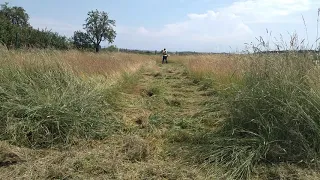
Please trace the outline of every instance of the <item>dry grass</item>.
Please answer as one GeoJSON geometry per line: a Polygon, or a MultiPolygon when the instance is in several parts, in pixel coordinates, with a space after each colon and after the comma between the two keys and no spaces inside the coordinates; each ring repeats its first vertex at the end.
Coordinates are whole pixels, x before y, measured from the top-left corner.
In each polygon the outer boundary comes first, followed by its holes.
{"type": "Polygon", "coordinates": [[[21,160],[11,166],[4,168],[0,168],[0,179],[90,179],[128,179],[126,180],[136,179],[204,179],[199,168],[188,166],[177,160],[164,161],[159,158],[163,153],[162,151],[163,143],[161,139],[149,138],[143,138],[136,136],[116,136],[102,141],[81,141],[76,145],[67,151],[49,150],[34,150],[12,146],[5,142],[0,142],[0,151],[4,154],[16,154],[21,160]]]}
{"type": "MultiPolygon", "coordinates": [[[[72,142],[68,148],[59,149],[55,148],[29,148],[15,145],[5,140],[0,141],[0,179],[205,179],[206,175],[200,168],[188,165],[179,158],[169,158],[165,148],[166,144],[162,130],[152,135],[148,119],[151,112],[144,105],[145,101],[151,98],[143,93],[147,90],[157,96],[159,93],[157,88],[149,87],[150,79],[158,77],[159,69],[155,64],[154,56],[147,56],[130,54],[95,54],[72,51],[67,52],[51,51],[36,51],[32,52],[4,51],[1,61],[0,70],[5,70],[7,65],[11,66],[14,73],[18,67],[34,66],[51,71],[50,67],[42,65],[58,63],[70,74],[65,74],[69,77],[83,77],[79,79],[91,80],[85,83],[96,85],[89,88],[101,90],[110,84],[102,81],[118,82],[126,79],[116,91],[102,91],[112,96],[119,92],[122,95],[110,100],[121,104],[120,109],[116,110],[111,106],[106,106],[106,117],[111,115],[111,121],[120,120],[123,124],[117,127],[119,131],[101,139],[78,139],[72,142]],[[131,81],[138,86],[136,76],[141,68],[147,68],[149,73],[141,81],[147,86],[138,87],[130,85],[131,81]],[[90,81],[97,78],[99,81],[90,81]],[[130,121],[133,123],[125,123],[130,121]]],[[[91,115],[86,112],[90,96],[79,102],[79,107],[74,110],[80,109],[83,114],[91,115]]],[[[31,74],[36,68],[30,69],[26,73],[22,67],[22,72],[28,76],[21,76],[22,81],[25,77],[33,78],[46,71],[42,71],[35,75],[31,74]]],[[[70,99],[74,99],[79,96],[87,97],[92,91],[85,94],[71,93],[70,99]]],[[[106,128],[112,129],[114,125],[100,116],[96,120],[109,123],[106,128]]],[[[54,92],[59,101],[60,92],[48,89],[53,92],[45,97],[49,100],[54,92]]],[[[62,113],[61,118],[78,120],[77,116],[64,117],[62,113]]],[[[43,91],[36,91],[29,96],[36,96],[43,91]]],[[[32,92],[33,86],[29,86],[27,81],[26,86],[32,92]]],[[[100,104],[101,97],[105,98],[102,94],[98,94],[100,104]]],[[[103,109],[98,109],[101,113],[105,113],[103,109]]],[[[43,111],[43,115],[47,116],[47,112],[43,111]]],[[[36,101],[33,103],[40,103],[43,101],[36,101]]],[[[49,79],[55,79],[51,75],[49,79]]]]}
{"type": "Polygon", "coordinates": [[[319,151],[317,140],[319,132],[319,95],[320,89],[318,76],[320,72],[318,67],[313,64],[316,55],[311,53],[299,53],[294,51],[281,54],[263,54],[231,55],[191,56],[177,57],[178,61],[182,62],[199,82],[208,81],[212,82],[213,86],[223,98],[221,102],[226,104],[229,114],[221,124],[217,131],[208,136],[208,144],[202,146],[202,154],[206,154],[203,159],[209,158],[208,162],[215,162],[228,171],[230,177],[243,179],[252,178],[252,167],[265,167],[265,162],[277,164],[275,168],[267,168],[258,172],[263,180],[271,170],[270,175],[273,179],[300,178],[307,175],[310,180],[319,177],[310,167],[318,163],[319,151]],[[284,166],[291,166],[285,163],[293,163],[293,170],[285,170],[284,166]],[[308,167],[305,171],[301,166],[302,161],[308,167]],[[303,176],[302,171],[309,172],[303,176]],[[224,85],[222,90],[220,85],[224,85]]]}
{"type": "Polygon", "coordinates": [[[8,140],[19,145],[32,146],[41,146],[50,147],[58,144],[67,145],[79,138],[97,138],[105,136],[107,131],[111,130],[118,121],[114,119],[114,115],[115,105],[118,101],[117,96],[122,89],[130,89],[131,84],[135,83],[136,73],[144,66],[151,66],[155,64],[152,56],[148,56],[119,53],[102,53],[98,54],[75,51],[35,50],[28,51],[24,50],[10,51],[1,48],[0,63],[0,111],[2,124],[0,127],[2,140],[8,140]]]}
{"type": "MultiPolygon", "coordinates": [[[[293,75],[299,73],[301,63],[286,60],[284,56],[270,55],[262,57],[255,55],[211,55],[189,56],[171,56],[168,64],[156,66],[156,61],[161,62],[161,57],[120,53],[106,54],[85,53],[74,51],[12,51],[0,50],[0,70],[4,70],[7,64],[15,67],[25,67],[31,65],[51,71],[50,67],[43,65],[56,63],[60,65],[73,76],[80,79],[80,87],[85,84],[95,85],[84,89],[82,96],[93,94],[92,87],[102,93],[94,96],[100,101],[96,104],[92,103],[97,99],[84,98],[78,101],[81,112],[81,116],[89,114],[81,108],[99,105],[103,93],[113,97],[118,91],[122,94],[113,98],[105,97],[107,104],[116,100],[120,109],[113,109],[112,105],[107,106],[111,121],[106,121],[100,116],[94,119],[109,123],[106,127],[111,129],[113,120],[121,120],[121,126],[114,126],[120,131],[97,140],[93,139],[77,139],[66,149],[32,149],[10,145],[9,141],[0,141],[0,179],[214,179],[220,173],[221,169],[226,170],[233,168],[219,164],[206,164],[206,160],[211,161],[205,154],[213,158],[211,145],[220,145],[215,143],[205,144],[207,136],[202,136],[195,144],[189,143],[196,139],[195,134],[209,129],[212,133],[212,127],[217,128],[216,118],[221,118],[223,122],[230,113],[214,114],[221,109],[220,104],[227,104],[231,102],[222,98],[216,91],[220,92],[234,84],[249,88],[247,73],[250,72],[252,77],[272,77],[276,75],[287,80],[294,79],[293,75]],[[120,81],[126,82],[114,91],[99,91],[112,84],[118,85],[120,81]],[[183,153],[188,154],[190,149],[180,146],[182,144],[189,145],[197,151],[190,155],[190,159],[184,158],[183,153]],[[220,97],[211,104],[203,102],[210,97],[214,100],[216,95],[220,97]],[[174,152],[169,146],[179,146],[174,152]],[[283,69],[283,65],[287,65],[288,69],[283,69]],[[171,65],[170,61],[179,62],[171,65]],[[201,96],[202,92],[209,95],[201,96]],[[145,71],[139,73],[142,67],[145,71]],[[143,78],[136,78],[137,74],[143,78]],[[201,123],[204,119],[207,123],[201,123]]],[[[256,179],[304,179],[317,179],[320,175],[314,170],[310,168],[303,168],[285,163],[274,167],[260,166],[255,166],[251,178],[256,179]]],[[[308,69],[302,72],[308,74],[308,81],[312,90],[317,91],[320,86],[318,82],[319,70],[308,69]]],[[[216,155],[225,153],[227,157],[240,157],[240,162],[247,157],[236,150],[246,149],[234,142],[230,147],[239,145],[231,151],[216,151],[216,155]]],[[[247,102],[245,98],[252,94],[249,90],[247,96],[240,96],[245,100],[238,106],[227,106],[236,108],[249,106],[253,102],[260,102],[261,95],[257,94],[247,102]]],[[[254,110],[242,111],[244,120],[255,112],[259,115],[261,110],[253,104],[254,110]]],[[[46,98],[56,93],[55,98],[64,103],[59,97],[60,92],[52,90],[46,98]]],[[[26,72],[29,77],[35,78],[39,75],[32,74],[35,68],[26,72]]],[[[44,92],[39,90],[28,96],[33,98],[44,92]]],[[[76,99],[80,93],[70,93],[69,99],[76,99]]],[[[73,119],[78,120],[78,115],[71,114],[66,119],[73,119]]],[[[272,79],[267,79],[266,83],[271,90],[276,89],[268,84],[272,79]]],[[[294,54],[289,57],[299,60],[300,56],[294,54]]],[[[34,89],[28,85],[28,81],[21,81],[26,82],[24,87],[34,89]]],[[[104,113],[104,106],[96,111],[104,113]]],[[[77,104],[71,104],[68,111],[77,104]]],[[[284,94],[290,94],[292,91],[285,91],[284,94]]],[[[86,123],[90,117],[83,118],[86,123]]],[[[53,85],[61,80],[52,81],[53,85]]],[[[242,137],[235,137],[236,142],[242,137]]],[[[70,91],[69,84],[65,89],[70,91]]],[[[46,115],[47,111],[43,111],[42,115],[46,115]]],[[[258,83],[264,82],[257,78],[258,83]]],[[[54,79],[54,74],[48,79],[54,79]]],[[[77,86],[71,90],[78,90],[77,86]]],[[[261,88],[264,92],[268,88],[261,88]]],[[[223,146],[227,142],[222,140],[223,146]]],[[[279,83],[274,85],[279,88],[279,83]]],[[[57,102],[56,107],[61,107],[57,102]]],[[[78,82],[71,80],[66,82],[78,82]]],[[[278,94],[272,94],[272,98],[278,94]]]]}
{"type": "Polygon", "coordinates": [[[249,60],[246,56],[240,55],[233,55],[216,54],[212,55],[198,55],[182,56],[178,56],[174,57],[175,60],[184,64],[192,75],[197,79],[212,78],[214,79],[215,83],[224,86],[230,85],[230,83],[239,82],[242,78],[248,67],[249,60]]]}
{"type": "MultiPolygon", "coordinates": [[[[177,62],[181,63],[187,68],[189,72],[195,79],[200,80],[209,79],[213,80],[217,87],[221,86],[225,88],[229,86],[234,83],[237,84],[242,84],[244,75],[250,71],[254,71],[257,73],[269,73],[276,68],[278,72],[284,67],[293,68],[292,70],[294,71],[298,68],[304,68],[302,67],[297,67],[294,63],[286,60],[286,58],[301,59],[308,59],[308,63],[310,63],[309,59],[313,59],[312,54],[304,54],[292,53],[287,55],[281,54],[246,54],[242,55],[230,54],[197,55],[178,56],[174,56],[172,59],[177,62]]],[[[318,73],[318,67],[309,72],[309,78],[313,78],[311,77],[311,73],[318,73]]]]}
{"type": "Polygon", "coordinates": [[[62,51],[51,50],[47,50],[9,51],[4,49],[0,49],[1,57],[0,61],[1,65],[8,64],[13,64],[25,66],[26,64],[39,65],[56,63],[63,64],[65,68],[72,71],[78,75],[82,77],[86,78],[94,76],[102,77],[111,81],[116,81],[124,73],[130,74],[135,72],[143,66],[147,66],[154,65],[155,61],[154,56],[120,53],[100,53],[80,52],[75,50],[62,52],[62,51]]]}

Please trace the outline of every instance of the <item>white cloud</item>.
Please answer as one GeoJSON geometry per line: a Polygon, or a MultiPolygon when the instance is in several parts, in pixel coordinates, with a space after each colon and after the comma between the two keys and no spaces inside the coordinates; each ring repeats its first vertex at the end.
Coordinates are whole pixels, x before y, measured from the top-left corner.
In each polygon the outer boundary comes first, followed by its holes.
{"type": "Polygon", "coordinates": [[[228,43],[233,44],[240,40],[242,41],[252,36],[252,31],[249,26],[243,23],[240,17],[233,13],[217,12],[210,10],[205,13],[199,14],[193,13],[187,14],[188,19],[186,21],[168,24],[164,25],[163,28],[154,30],[143,27],[136,28],[135,32],[137,37],[150,40],[151,39],[156,43],[163,43],[163,45],[167,44],[173,48],[177,49],[182,46],[192,49],[192,45],[194,45],[204,43],[210,44],[215,43],[228,43]],[[177,45],[175,48],[173,44],[177,44],[177,42],[181,44],[179,47],[177,45]],[[240,36],[242,38],[236,38],[240,36]],[[189,44],[188,46],[185,45],[189,44]]]}
{"type": "MultiPolygon", "coordinates": [[[[280,26],[284,33],[292,29],[285,29],[288,23],[297,25],[302,23],[301,14],[302,14],[315,8],[320,2],[309,0],[239,0],[227,6],[213,10],[209,10],[204,13],[190,13],[185,16],[189,17],[186,21],[173,23],[165,25],[161,29],[157,30],[141,27],[137,28],[136,34],[140,39],[147,39],[148,43],[151,39],[162,46],[167,45],[178,50],[181,46],[197,49],[197,46],[201,46],[205,49],[210,49],[210,46],[214,46],[218,44],[229,45],[243,45],[243,43],[252,41],[255,37],[265,33],[265,31],[261,31],[261,29],[265,30],[270,24],[278,30],[280,26]],[[286,23],[286,25],[282,25],[279,23],[286,23]],[[259,31],[255,31],[254,29],[259,29],[259,31]],[[187,46],[186,43],[192,44],[187,46]],[[273,24],[278,24],[278,27],[273,24]],[[173,44],[180,44],[177,46],[173,44]]],[[[301,29],[304,27],[298,27],[301,29]]]]}
{"type": "Polygon", "coordinates": [[[30,23],[34,28],[45,29],[51,30],[54,32],[58,32],[63,34],[64,35],[68,36],[72,36],[75,30],[82,30],[82,26],[76,25],[71,24],[59,21],[52,19],[47,18],[31,17],[30,19],[30,23]]]}
{"type": "Polygon", "coordinates": [[[148,34],[149,32],[146,28],[142,27],[140,27],[139,29],[138,27],[138,31],[137,29],[138,33],[144,34],[148,34]]]}
{"type": "Polygon", "coordinates": [[[214,19],[220,14],[213,11],[209,10],[211,11],[206,11],[208,12],[203,14],[199,14],[191,13],[193,14],[188,14],[188,17],[191,19],[202,19],[207,18],[214,19]]]}
{"type": "Polygon", "coordinates": [[[227,7],[220,9],[222,11],[228,13],[233,13],[241,17],[242,17],[243,21],[247,23],[256,23],[271,22],[282,21],[288,17],[285,17],[291,14],[303,12],[308,10],[316,3],[309,0],[247,0],[245,1],[241,1],[235,2],[231,5],[227,7]]]}

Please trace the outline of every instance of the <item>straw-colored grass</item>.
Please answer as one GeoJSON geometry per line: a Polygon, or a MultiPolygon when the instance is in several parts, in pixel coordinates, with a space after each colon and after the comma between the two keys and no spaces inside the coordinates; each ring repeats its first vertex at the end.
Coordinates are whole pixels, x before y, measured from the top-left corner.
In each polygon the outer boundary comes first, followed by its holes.
{"type": "Polygon", "coordinates": [[[206,97],[201,96],[201,91],[195,95],[191,92],[196,90],[198,86],[187,87],[193,80],[189,78],[185,79],[184,67],[176,64],[164,66],[158,65],[155,60],[161,61],[161,57],[129,54],[95,54],[72,51],[67,52],[47,51],[22,52],[18,51],[4,52],[0,69],[0,122],[0,179],[117,179],[212,179],[215,173],[204,170],[200,167],[188,164],[183,158],[175,155],[175,151],[170,150],[170,138],[171,128],[174,134],[178,126],[186,127],[183,116],[191,116],[202,108],[199,102],[206,97]],[[176,89],[177,85],[183,85],[186,89],[185,96],[178,97],[183,89],[176,89]],[[194,96],[199,98],[193,102],[194,96]]]}
{"type": "Polygon", "coordinates": [[[80,138],[89,139],[93,139],[102,138],[119,130],[120,122],[115,119],[113,113],[119,92],[119,89],[128,87],[134,77],[133,73],[137,72],[143,65],[154,64],[151,57],[122,54],[103,54],[85,53],[74,51],[61,52],[57,51],[4,51],[1,53],[0,78],[0,113],[1,129],[0,140],[7,140],[17,145],[22,145],[30,147],[46,147],[67,146],[75,142],[80,138]]]}
{"type": "Polygon", "coordinates": [[[186,66],[192,76],[198,80],[211,78],[210,79],[214,80],[214,83],[220,87],[226,87],[233,83],[240,83],[245,72],[246,72],[248,65],[247,65],[249,61],[246,56],[241,55],[217,54],[212,55],[200,55],[178,56],[174,56],[174,60],[182,63],[186,66]]]}
{"type": "Polygon", "coordinates": [[[255,178],[260,179],[293,177],[310,179],[319,177],[319,173],[310,168],[304,169],[300,165],[314,166],[318,164],[320,131],[319,122],[320,97],[319,70],[312,62],[314,57],[309,54],[290,53],[278,54],[170,56],[168,64],[161,65],[161,57],[120,53],[93,53],[73,51],[36,50],[28,51],[14,51],[0,50],[0,178],[55,179],[207,179],[212,179],[221,175],[220,179],[238,179],[255,178]],[[269,164],[277,164],[270,169],[269,164]]]}
{"type": "Polygon", "coordinates": [[[20,65],[24,65],[27,63],[34,63],[38,64],[49,63],[56,63],[63,64],[64,67],[83,77],[102,76],[112,81],[115,80],[124,73],[128,73],[135,72],[140,69],[143,65],[150,64],[154,64],[154,57],[152,56],[132,54],[120,53],[99,53],[101,54],[86,52],[82,52],[74,50],[70,51],[44,50],[10,51],[3,49],[0,50],[1,54],[1,64],[0,66],[9,63],[20,65]]]}
{"type": "Polygon", "coordinates": [[[320,106],[319,69],[313,62],[315,55],[311,53],[288,52],[283,54],[259,54],[235,55],[187,56],[180,60],[191,72],[196,80],[213,82],[212,88],[218,91],[217,95],[223,95],[220,103],[225,103],[229,114],[217,129],[202,137],[203,143],[195,150],[205,162],[216,163],[228,170],[227,177],[239,179],[249,179],[252,175],[253,168],[259,165],[267,163],[278,163],[282,162],[309,165],[317,165],[319,161],[320,150],[318,139],[320,138],[319,113],[320,106]]]}

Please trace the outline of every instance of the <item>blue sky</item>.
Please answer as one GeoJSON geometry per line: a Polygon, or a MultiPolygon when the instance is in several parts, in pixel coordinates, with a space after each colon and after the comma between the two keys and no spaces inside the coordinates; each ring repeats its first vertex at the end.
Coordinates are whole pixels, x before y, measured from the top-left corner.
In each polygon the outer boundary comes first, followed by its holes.
{"type": "Polygon", "coordinates": [[[306,30],[301,16],[303,15],[307,25],[309,43],[313,44],[316,38],[317,30],[317,19],[318,7],[320,7],[320,0],[164,0],[160,1],[156,0],[96,0],[92,1],[86,0],[81,1],[75,0],[0,0],[1,4],[7,1],[11,5],[24,7],[30,16],[30,22],[32,26],[42,28],[46,27],[67,36],[72,36],[73,32],[81,29],[88,11],[97,9],[108,12],[111,19],[116,19],[116,26],[117,36],[114,44],[123,48],[138,49],[159,50],[166,48],[170,51],[182,50],[220,52],[223,51],[234,51],[244,49],[244,43],[256,42],[255,37],[262,36],[266,39],[270,39],[271,44],[276,41],[274,37],[279,39],[281,33],[286,41],[288,41],[289,35],[297,31],[300,39],[307,38],[306,34],[306,30]],[[267,36],[266,29],[272,32],[271,38],[267,36]]]}

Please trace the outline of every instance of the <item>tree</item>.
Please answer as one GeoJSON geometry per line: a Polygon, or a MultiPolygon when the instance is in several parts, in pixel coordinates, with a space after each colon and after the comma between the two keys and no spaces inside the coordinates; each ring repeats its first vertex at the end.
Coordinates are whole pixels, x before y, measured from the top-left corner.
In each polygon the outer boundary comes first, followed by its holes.
{"type": "Polygon", "coordinates": [[[101,12],[97,10],[96,11],[92,11],[88,12],[88,16],[84,25],[84,30],[86,30],[87,34],[94,45],[97,53],[100,49],[100,44],[101,42],[106,40],[110,43],[114,42],[114,40],[116,36],[116,32],[113,28],[115,27],[115,20],[110,20],[108,14],[102,11],[101,12]]]}
{"type": "Polygon", "coordinates": [[[80,31],[76,31],[75,30],[74,35],[72,38],[74,46],[79,49],[84,49],[93,48],[95,47],[89,35],[86,33],[80,31]]]}
{"type": "Polygon", "coordinates": [[[18,41],[18,37],[20,30],[21,32],[23,28],[29,28],[30,26],[28,22],[29,18],[29,17],[25,10],[21,7],[13,6],[15,7],[9,7],[7,2],[4,4],[0,4],[0,43],[5,44],[8,48],[15,47],[13,46],[17,47],[19,46],[18,41]]]}
{"type": "Polygon", "coordinates": [[[30,48],[34,47],[37,48],[54,48],[64,50],[62,49],[67,49],[70,47],[70,43],[66,37],[62,36],[57,33],[46,30],[47,29],[41,30],[32,28],[28,21],[29,17],[24,8],[15,6],[11,7],[6,3],[4,4],[0,4],[0,44],[5,45],[8,49],[25,47],[30,48]]]}
{"type": "Polygon", "coordinates": [[[30,26],[28,22],[29,18],[29,16],[24,9],[25,8],[15,6],[11,7],[8,6],[8,3],[4,3],[6,4],[1,4],[0,14],[0,18],[3,18],[9,21],[10,22],[14,25],[16,25],[20,27],[28,27],[30,26]]]}

